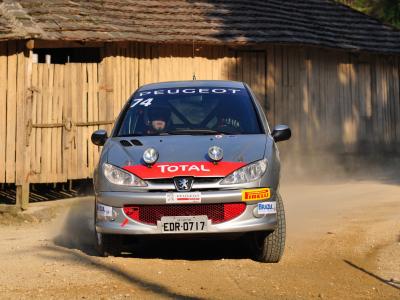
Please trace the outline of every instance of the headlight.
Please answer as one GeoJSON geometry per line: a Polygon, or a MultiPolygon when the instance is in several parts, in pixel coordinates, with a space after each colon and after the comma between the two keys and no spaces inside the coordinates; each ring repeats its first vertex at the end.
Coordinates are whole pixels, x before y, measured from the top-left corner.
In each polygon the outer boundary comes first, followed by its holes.
{"type": "Polygon", "coordinates": [[[158,159],[159,155],[157,150],[153,148],[149,148],[145,150],[143,154],[143,159],[146,164],[151,165],[155,163],[158,159]]]}
{"type": "Polygon", "coordinates": [[[223,179],[220,184],[234,184],[245,183],[253,181],[260,179],[265,172],[267,168],[268,162],[266,158],[263,159],[255,162],[245,166],[235,171],[223,179]]]}
{"type": "Polygon", "coordinates": [[[118,185],[134,186],[138,186],[142,187],[147,185],[143,180],[136,176],[130,173],[112,165],[107,163],[103,163],[103,168],[104,176],[112,183],[118,185]]]}
{"type": "Polygon", "coordinates": [[[220,147],[216,146],[211,146],[208,151],[208,155],[212,161],[213,160],[215,162],[222,160],[223,156],[223,151],[220,147]]]}

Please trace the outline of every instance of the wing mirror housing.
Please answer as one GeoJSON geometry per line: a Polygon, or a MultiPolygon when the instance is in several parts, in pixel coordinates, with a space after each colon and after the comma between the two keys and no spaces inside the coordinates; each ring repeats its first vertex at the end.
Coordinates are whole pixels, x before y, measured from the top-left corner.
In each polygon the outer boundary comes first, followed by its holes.
{"type": "Polygon", "coordinates": [[[271,134],[275,142],[285,141],[286,140],[290,139],[291,135],[291,129],[286,125],[279,125],[275,126],[271,134]]]}
{"type": "Polygon", "coordinates": [[[106,130],[101,129],[96,131],[91,135],[91,139],[92,143],[98,146],[103,146],[105,143],[108,137],[107,132],[106,130]]]}

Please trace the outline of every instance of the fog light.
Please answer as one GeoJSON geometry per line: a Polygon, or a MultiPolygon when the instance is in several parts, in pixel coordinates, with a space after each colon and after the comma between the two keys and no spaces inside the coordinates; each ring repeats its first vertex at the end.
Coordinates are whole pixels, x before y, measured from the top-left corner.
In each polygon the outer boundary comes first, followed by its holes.
{"type": "Polygon", "coordinates": [[[146,164],[151,165],[155,163],[158,159],[159,155],[157,150],[153,148],[149,148],[145,150],[143,154],[143,159],[146,164]]]}
{"type": "Polygon", "coordinates": [[[220,147],[216,146],[211,146],[208,151],[208,155],[210,158],[212,160],[216,162],[222,160],[223,156],[223,151],[220,147]]]}
{"type": "Polygon", "coordinates": [[[264,214],[260,214],[258,213],[258,209],[256,205],[253,210],[253,216],[257,218],[260,218],[264,216],[264,214]]]}
{"type": "Polygon", "coordinates": [[[97,204],[96,209],[96,219],[99,221],[113,221],[115,220],[117,216],[117,212],[113,209],[113,207],[101,204],[97,204]]]}

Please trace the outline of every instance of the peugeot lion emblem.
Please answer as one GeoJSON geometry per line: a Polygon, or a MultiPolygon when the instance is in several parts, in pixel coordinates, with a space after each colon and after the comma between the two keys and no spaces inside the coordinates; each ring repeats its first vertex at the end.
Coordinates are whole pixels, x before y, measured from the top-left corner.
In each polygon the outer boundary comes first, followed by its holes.
{"type": "Polygon", "coordinates": [[[175,178],[174,181],[175,186],[178,192],[179,191],[190,191],[193,183],[193,178],[181,177],[179,178],[175,178]]]}

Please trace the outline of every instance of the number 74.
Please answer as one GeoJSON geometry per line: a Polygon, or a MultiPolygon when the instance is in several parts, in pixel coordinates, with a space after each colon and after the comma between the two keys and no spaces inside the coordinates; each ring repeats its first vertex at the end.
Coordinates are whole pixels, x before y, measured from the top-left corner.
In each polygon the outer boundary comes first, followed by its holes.
{"type": "Polygon", "coordinates": [[[139,104],[144,106],[146,107],[151,105],[153,100],[153,98],[146,98],[148,99],[140,98],[136,98],[138,99],[133,99],[133,101],[134,103],[129,107],[132,108],[139,104]]]}

